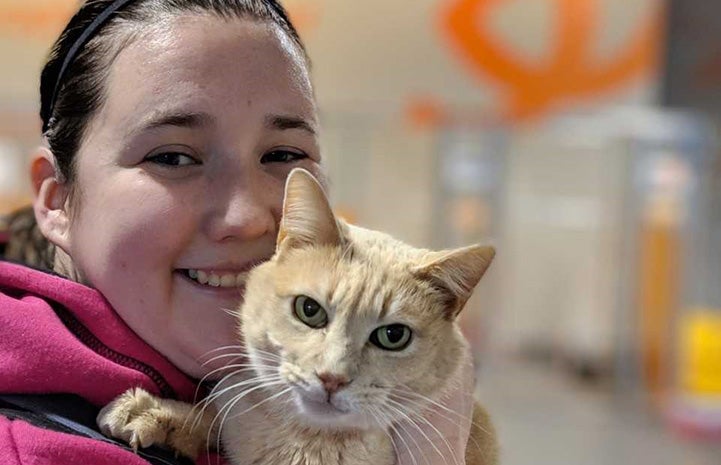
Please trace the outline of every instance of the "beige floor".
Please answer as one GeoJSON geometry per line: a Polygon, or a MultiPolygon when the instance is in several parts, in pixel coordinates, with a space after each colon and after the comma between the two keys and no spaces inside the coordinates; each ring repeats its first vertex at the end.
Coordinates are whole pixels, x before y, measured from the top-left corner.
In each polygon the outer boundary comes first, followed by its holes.
{"type": "Polygon", "coordinates": [[[484,367],[479,375],[479,398],[483,400],[494,417],[502,444],[502,465],[721,465],[721,443],[702,443],[683,440],[668,431],[654,415],[648,413],[639,402],[635,402],[624,396],[614,395],[607,389],[595,389],[584,387],[560,372],[527,364],[496,361],[484,367]]]}

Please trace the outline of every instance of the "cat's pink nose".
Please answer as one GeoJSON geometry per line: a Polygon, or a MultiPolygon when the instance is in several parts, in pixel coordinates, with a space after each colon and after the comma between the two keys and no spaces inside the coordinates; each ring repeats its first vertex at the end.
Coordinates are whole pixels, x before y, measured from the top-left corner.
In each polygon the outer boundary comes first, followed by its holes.
{"type": "Polygon", "coordinates": [[[321,382],[324,388],[329,394],[333,394],[349,384],[350,381],[344,376],[336,375],[328,373],[319,373],[317,375],[321,382]]]}

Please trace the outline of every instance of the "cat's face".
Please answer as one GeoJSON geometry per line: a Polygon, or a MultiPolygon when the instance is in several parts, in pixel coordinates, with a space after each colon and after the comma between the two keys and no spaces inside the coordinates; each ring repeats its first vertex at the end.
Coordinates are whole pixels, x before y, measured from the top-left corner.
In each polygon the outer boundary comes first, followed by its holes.
{"type": "MultiPolygon", "coordinates": [[[[303,226],[290,224],[292,211],[284,217],[286,237],[281,237],[275,258],[255,269],[249,279],[242,314],[242,325],[246,346],[259,381],[265,383],[268,396],[278,395],[272,405],[301,423],[316,427],[343,428],[383,427],[419,412],[438,396],[458,367],[464,343],[454,319],[492,257],[492,249],[474,248],[443,254],[413,248],[383,234],[348,226],[338,226],[330,214],[315,217],[302,208],[303,226]],[[305,237],[296,226],[309,228],[305,237]]],[[[295,200],[316,209],[324,207],[311,197],[321,195],[308,185],[295,200]]]]}
{"type": "Polygon", "coordinates": [[[353,258],[344,257],[341,249],[316,248],[293,251],[281,261],[269,262],[256,271],[246,295],[250,296],[243,310],[243,328],[251,360],[259,366],[264,374],[278,374],[282,382],[276,389],[290,388],[288,395],[292,400],[291,412],[314,424],[357,426],[369,425],[382,418],[398,419],[398,404],[415,405],[423,402],[421,396],[433,396],[457,367],[462,341],[452,320],[446,318],[441,301],[428,285],[413,277],[409,266],[373,263],[372,258],[356,253],[353,258]],[[271,360],[269,353],[277,355],[278,359],[271,360]]]}

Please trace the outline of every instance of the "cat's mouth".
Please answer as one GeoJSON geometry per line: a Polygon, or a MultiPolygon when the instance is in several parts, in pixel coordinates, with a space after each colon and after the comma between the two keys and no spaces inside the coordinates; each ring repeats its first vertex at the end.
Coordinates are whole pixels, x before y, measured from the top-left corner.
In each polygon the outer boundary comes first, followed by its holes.
{"type": "Polygon", "coordinates": [[[190,269],[178,269],[176,271],[186,278],[194,282],[203,286],[222,288],[236,288],[241,287],[245,284],[249,272],[247,271],[236,273],[207,272],[202,270],[190,269]]]}
{"type": "Polygon", "coordinates": [[[310,398],[301,394],[302,395],[298,395],[302,412],[317,417],[335,417],[349,414],[351,412],[336,405],[329,399],[322,401],[310,398]]]}

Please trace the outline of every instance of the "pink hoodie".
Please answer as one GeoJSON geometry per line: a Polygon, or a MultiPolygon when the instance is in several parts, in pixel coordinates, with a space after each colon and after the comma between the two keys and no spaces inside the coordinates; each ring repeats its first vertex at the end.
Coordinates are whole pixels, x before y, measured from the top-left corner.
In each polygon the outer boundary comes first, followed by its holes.
{"type": "MultiPolygon", "coordinates": [[[[189,402],[193,400],[196,384],[127,327],[98,291],[63,278],[15,264],[0,261],[0,394],[21,393],[70,393],[79,395],[99,407],[104,405],[129,388],[139,386],[152,393],[189,402]]],[[[20,420],[11,421],[0,415],[0,465],[48,465],[105,464],[148,465],[140,457],[117,446],[86,438],[42,429],[20,420]]]]}

